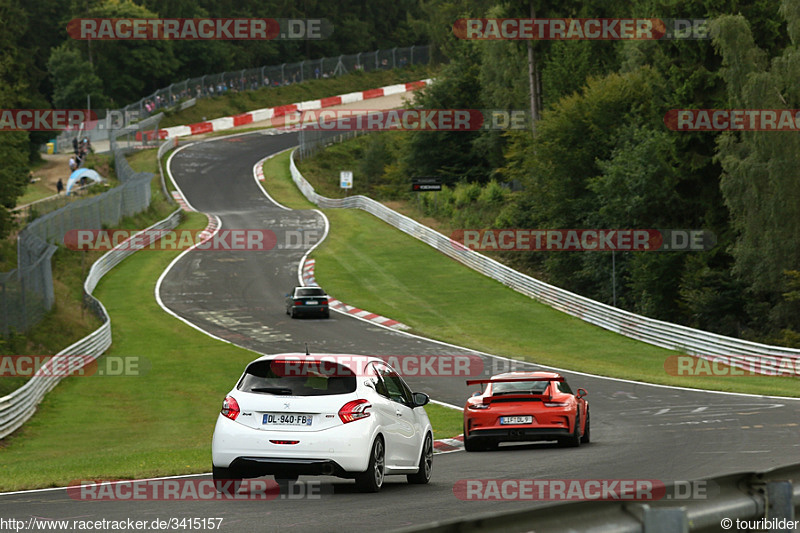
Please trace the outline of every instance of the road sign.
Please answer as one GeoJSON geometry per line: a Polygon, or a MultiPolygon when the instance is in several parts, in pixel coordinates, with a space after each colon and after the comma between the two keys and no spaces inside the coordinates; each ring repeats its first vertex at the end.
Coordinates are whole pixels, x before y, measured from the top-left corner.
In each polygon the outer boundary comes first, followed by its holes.
{"type": "Polygon", "coordinates": [[[352,189],[353,183],[353,171],[340,171],[340,188],[347,189],[352,189]]]}
{"type": "Polygon", "coordinates": [[[437,178],[414,178],[412,181],[412,192],[438,191],[442,191],[442,186],[441,179],[437,178]]]}

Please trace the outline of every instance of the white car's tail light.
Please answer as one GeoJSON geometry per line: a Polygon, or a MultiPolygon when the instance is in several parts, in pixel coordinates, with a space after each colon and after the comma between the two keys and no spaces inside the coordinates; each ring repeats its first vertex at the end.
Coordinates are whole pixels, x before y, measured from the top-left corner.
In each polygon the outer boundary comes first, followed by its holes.
{"type": "Polygon", "coordinates": [[[236,419],[240,413],[240,409],[237,401],[232,397],[228,395],[223,402],[221,412],[222,415],[232,420],[236,420],[236,419]]]}
{"type": "Polygon", "coordinates": [[[358,399],[347,403],[339,410],[338,414],[343,423],[347,423],[369,417],[370,413],[366,411],[373,406],[365,399],[358,399]]]}

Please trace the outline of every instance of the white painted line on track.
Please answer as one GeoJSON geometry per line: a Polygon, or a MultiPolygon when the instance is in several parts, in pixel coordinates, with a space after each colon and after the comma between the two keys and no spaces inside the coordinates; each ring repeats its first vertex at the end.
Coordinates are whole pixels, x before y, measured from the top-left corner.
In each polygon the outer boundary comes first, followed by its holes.
{"type": "MultiPolygon", "coordinates": [[[[116,483],[137,483],[153,481],[198,477],[211,475],[211,473],[199,473],[195,474],[187,474],[181,475],[139,479],[106,481],[107,482],[98,483],[99,486],[104,485],[110,485],[116,483]]],[[[40,489],[31,489],[16,491],[4,492],[0,492],[0,496],[48,492],[66,490],[71,487],[67,486],[68,487],[55,487],[40,489]]]]}

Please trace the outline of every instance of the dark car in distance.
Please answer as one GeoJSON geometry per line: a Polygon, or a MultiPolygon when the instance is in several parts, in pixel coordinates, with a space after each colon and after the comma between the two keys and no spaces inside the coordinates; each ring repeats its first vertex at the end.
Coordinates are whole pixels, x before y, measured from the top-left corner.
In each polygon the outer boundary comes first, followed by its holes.
{"type": "Polygon", "coordinates": [[[293,318],[305,315],[315,315],[329,318],[329,312],[328,297],[324,290],[319,287],[300,286],[293,289],[292,293],[286,295],[285,307],[286,313],[293,318]]]}

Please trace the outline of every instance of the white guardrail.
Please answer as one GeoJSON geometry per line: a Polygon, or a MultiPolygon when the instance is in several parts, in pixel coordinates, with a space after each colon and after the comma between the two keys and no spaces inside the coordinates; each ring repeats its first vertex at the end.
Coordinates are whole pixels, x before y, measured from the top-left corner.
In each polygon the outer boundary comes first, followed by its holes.
{"type": "Polygon", "coordinates": [[[762,374],[786,373],[786,360],[793,360],[794,368],[800,365],[800,350],[751,342],[646,317],[604,304],[546,283],[521,273],[479,253],[469,249],[445,236],[397,212],[370,198],[358,195],[342,199],[331,199],[317,194],[312,185],[302,176],[295,163],[293,150],[290,165],[292,178],[303,194],[313,203],[323,208],[355,208],[364,210],[407,234],[424,242],[444,254],[479,272],[500,282],[514,290],[565,313],[616,333],[654,345],[714,361],[716,356],[724,356],[728,364],[762,374]],[[758,365],[751,364],[754,356],[758,357],[758,365]]]}
{"type": "Polygon", "coordinates": [[[99,358],[111,345],[112,339],[110,319],[102,303],[91,295],[101,278],[124,259],[136,251],[145,247],[162,236],[163,232],[151,230],[170,230],[176,228],[181,219],[182,210],[178,209],[165,219],[136,234],[147,234],[142,238],[131,237],[100,257],[92,266],[84,283],[84,302],[95,308],[104,322],[97,330],[63,350],[51,358],[21,387],[0,399],[0,439],[4,438],[15,431],[34,415],[36,408],[48,392],[54,388],[64,377],[99,358]]]}

